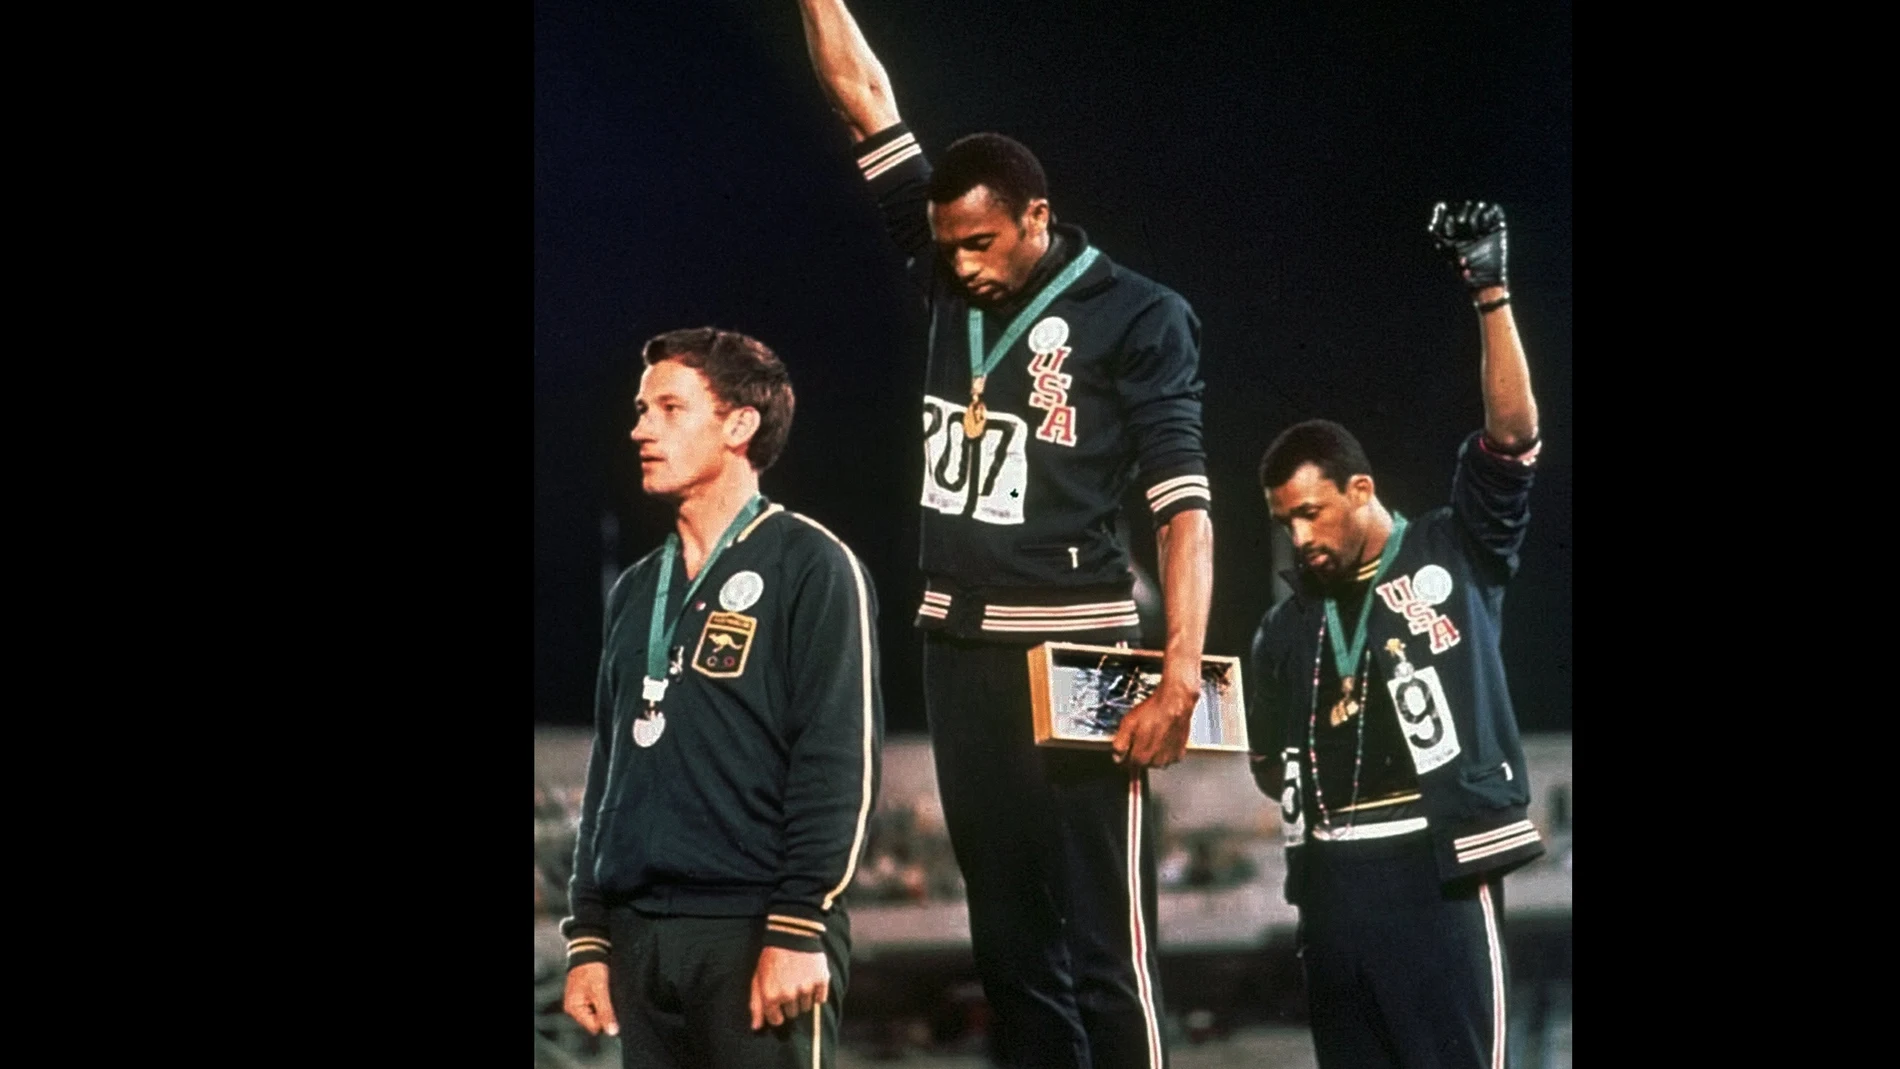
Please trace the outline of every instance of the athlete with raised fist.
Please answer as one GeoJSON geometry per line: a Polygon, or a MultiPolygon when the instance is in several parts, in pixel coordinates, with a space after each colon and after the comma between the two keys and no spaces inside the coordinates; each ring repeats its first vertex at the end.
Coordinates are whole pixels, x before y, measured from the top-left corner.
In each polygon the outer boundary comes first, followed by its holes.
{"type": "Polygon", "coordinates": [[[820,84],[855,139],[857,162],[931,318],[919,439],[922,568],[927,582],[915,622],[924,633],[925,700],[946,823],[967,890],[975,959],[994,1016],[993,1053],[1006,1066],[1159,1068],[1164,1062],[1155,945],[1155,832],[1146,774],[1182,758],[1200,691],[1201,659],[1212,588],[1212,529],[1202,433],[1198,319],[1180,295],[1113,262],[1077,227],[1056,221],[1041,164],[1025,146],[997,133],[976,133],[953,142],[932,160],[901,118],[887,73],[840,0],[800,0],[808,46],[820,84]],[[1112,645],[1141,637],[1129,552],[1114,533],[1120,501],[1132,484],[1143,491],[1156,532],[1167,635],[1161,684],[1121,720],[1110,753],[1035,747],[1026,650],[1046,640],[1112,645]]]}
{"type": "Polygon", "coordinates": [[[1273,519],[1287,528],[1300,565],[1286,576],[1294,593],[1266,615],[1255,637],[1247,689],[1253,772],[1262,792],[1281,801],[1288,862],[1287,899],[1298,906],[1311,1026],[1321,1069],[1504,1066],[1507,975],[1501,929],[1503,875],[1544,853],[1539,833],[1528,819],[1527,769],[1499,648],[1502,600],[1525,535],[1539,440],[1537,409],[1507,290],[1505,213],[1495,204],[1436,205],[1428,233],[1462,280],[1478,314],[1485,423],[1461,445],[1448,505],[1409,519],[1381,503],[1364,449],[1345,427],[1321,419],[1300,423],[1279,434],[1262,458],[1258,477],[1273,519]]]}

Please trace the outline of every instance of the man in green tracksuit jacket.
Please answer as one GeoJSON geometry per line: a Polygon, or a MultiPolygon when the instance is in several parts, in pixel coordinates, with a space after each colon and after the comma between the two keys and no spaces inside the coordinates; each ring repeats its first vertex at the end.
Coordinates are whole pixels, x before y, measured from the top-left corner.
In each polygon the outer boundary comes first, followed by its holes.
{"type": "Polygon", "coordinates": [[[737,333],[706,328],[663,334],[646,344],[633,440],[639,446],[643,490],[676,507],[676,534],[623,573],[608,595],[592,745],[570,890],[566,1011],[591,1032],[618,1034],[626,1066],[805,1066],[833,1064],[849,953],[848,921],[839,899],[855,872],[877,786],[882,725],[873,583],[857,556],[825,528],[762,497],[757,478],[783,448],[794,400],[785,368],[765,345],[737,333]]]}

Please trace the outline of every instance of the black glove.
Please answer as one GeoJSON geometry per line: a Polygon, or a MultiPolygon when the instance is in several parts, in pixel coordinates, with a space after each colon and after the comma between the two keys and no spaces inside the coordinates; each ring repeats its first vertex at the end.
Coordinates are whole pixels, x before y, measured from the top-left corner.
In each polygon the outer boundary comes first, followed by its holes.
{"type": "Polygon", "coordinates": [[[1506,286],[1506,222],[1502,206],[1480,202],[1463,202],[1449,206],[1444,201],[1436,204],[1428,230],[1436,246],[1460,274],[1467,288],[1474,291],[1493,286],[1506,286]]]}

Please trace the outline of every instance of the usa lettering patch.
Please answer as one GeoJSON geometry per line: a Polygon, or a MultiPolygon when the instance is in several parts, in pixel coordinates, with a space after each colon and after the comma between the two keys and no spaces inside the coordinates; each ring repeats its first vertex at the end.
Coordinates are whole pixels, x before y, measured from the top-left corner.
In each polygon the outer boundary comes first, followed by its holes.
{"type": "Polygon", "coordinates": [[[1029,366],[1033,390],[1028,400],[1029,406],[1045,410],[1047,414],[1035,434],[1039,440],[1072,447],[1076,444],[1076,409],[1068,403],[1068,391],[1073,382],[1072,376],[1060,372],[1061,365],[1073,350],[1065,346],[1048,353],[1036,353],[1029,366]]]}
{"type": "Polygon", "coordinates": [[[1049,317],[1036,325],[1029,338],[1033,355],[1028,367],[1033,389],[1027,403],[1032,407],[1044,410],[1047,414],[1035,434],[1039,440],[1071,447],[1076,444],[1076,409],[1068,403],[1068,392],[1073,383],[1072,376],[1061,372],[1062,364],[1073,350],[1064,344],[1069,334],[1067,323],[1058,317],[1049,317]]]}
{"type": "Polygon", "coordinates": [[[1428,565],[1415,576],[1401,576],[1377,586],[1376,591],[1388,609],[1404,617],[1411,634],[1429,634],[1431,651],[1435,654],[1442,653],[1461,641],[1461,636],[1453,621],[1436,610],[1434,604],[1445,600],[1450,596],[1451,584],[1449,573],[1437,565],[1428,565]],[[1419,589],[1420,585],[1426,588],[1422,594],[1419,589]]]}

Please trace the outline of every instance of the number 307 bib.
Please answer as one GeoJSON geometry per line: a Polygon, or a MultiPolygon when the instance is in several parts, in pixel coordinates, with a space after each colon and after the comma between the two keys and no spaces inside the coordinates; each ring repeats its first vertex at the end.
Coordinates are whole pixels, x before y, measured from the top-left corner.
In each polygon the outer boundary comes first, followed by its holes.
{"type": "Polygon", "coordinates": [[[973,443],[966,435],[962,423],[964,406],[926,394],[923,413],[924,459],[922,506],[949,515],[968,514],[978,521],[1000,525],[1023,524],[1028,468],[1024,444],[1031,433],[1028,424],[1019,417],[1003,412],[989,411],[983,432],[973,443]]]}

